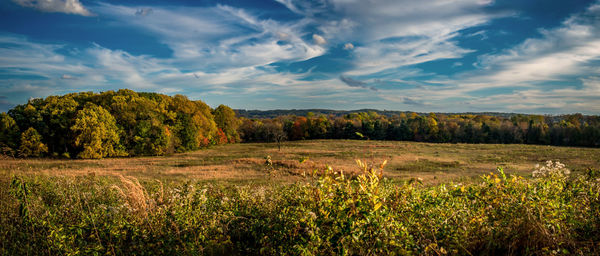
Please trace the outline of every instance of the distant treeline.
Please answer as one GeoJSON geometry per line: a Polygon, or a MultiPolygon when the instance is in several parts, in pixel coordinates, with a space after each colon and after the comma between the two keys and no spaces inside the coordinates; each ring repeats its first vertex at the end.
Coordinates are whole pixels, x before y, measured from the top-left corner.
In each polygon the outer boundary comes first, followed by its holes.
{"type": "Polygon", "coordinates": [[[600,116],[586,116],[579,114],[552,116],[514,114],[508,116],[477,114],[422,114],[401,112],[390,116],[382,115],[372,111],[371,112],[351,113],[342,116],[330,115],[316,115],[310,112],[305,116],[286,115],[273,118],[254,119],[242,118],[242,124],[239,129],[240,135],[243,141],[276,141],[286,138],[290,140],[317,139],[360,139],[455,143],[493,143],[516,144],[529,144],[596,147],[600,146],[600,116]]]}
{"type": "Polygon", "coordinates": [[[240,122],[235,116],[235,112],[229,107],[222,105],[213,110],[202,101],[192,101],[181,95],[171,96],[155,93],[140,93],[129,90],[119,90],[100,93],[85,92],[68,94],[63,96],[50,96],[44,99],[32,99],[26,104],[17,106],[6,113],[0,113],[0,146],[4,154],[26,157],[35,156],[52,156],[90,158],[97,158],[117,156],[155,155],[192,150],[215,144],[234,143],[240,140],[236,130],[240,122]]]}
{"type": "Polygon", "coordinates": [[[30,100],[27,104],[19,105],[5,113],[0,113],[0,154],[25,157],[50,156],[60,157],[97,158],[119,156],[157,155],[194,150],[211,145],[240,142],[270,142],[286,140],[323,139],[360,139],[463,143],[505,143],[600,147],[600,116],[586,116],[579,114],[551,116],[494,113],[478,114],[422,114],[410,112],[382,111],[353,112],[349,111],[319,110],[318,114],[304,110],[249,111],[237,110],[240,116],[269,116],[273,118],[238,118],[232,109],[224,105],[212,109],[202,101],[193,101],[181,95],[171,96],[155,93],[136,92],[129,90],[119,90],[100,93],[84,92],[30,100]]]}
{"type": "MultiPolygon", "coordinates": [[[[392,117],[403,114],[407,115],[414,113],[410,111],[401,111],[385,110],[369,109],[347,110],[314,109],[288,109],[266,110],[257,110],[235,109],[235,111],[239,117],[252,119],[256,118],[260,119],[269,118],[276,118],[282,116],[306,116],[310,113],[316,116],[324,115],[327,116],[342,117],[349,114],[360,113],[374,113],[388,117],[392,117]]],[[[464,112],[462,113],[436,113],[434,114],[455,115],[485,115],[509,118],[519,113],[484,112],[464,112]]],[[[426,115],[430,113],[424,113],[414,112],[420,115],[426,115]]],[[[552,118],[556,116],[547,116],[547,118],[552,118]]]]}

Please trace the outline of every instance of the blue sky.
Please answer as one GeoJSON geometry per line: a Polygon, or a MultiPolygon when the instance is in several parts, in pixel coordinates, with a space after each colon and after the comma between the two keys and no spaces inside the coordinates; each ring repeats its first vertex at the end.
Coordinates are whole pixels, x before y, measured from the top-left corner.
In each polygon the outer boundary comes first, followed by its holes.
{"type": "Polygon", "coordinates": [[[200,99],[214,107],[220,104],[246,109],[277,109],[308,108],[353,109],[369,108],[426,112],[482,112],[487,111],[550,114],[571,113],[600,114],[600,1],[506,0],[359,0],[173,1],[0,0],[0,111],[6,111],[14,105],[26,103],[30,97],[42,97],[80,91],[102,91],[126,88],[134,90],[186,95],[192,99],[200,99]]]}

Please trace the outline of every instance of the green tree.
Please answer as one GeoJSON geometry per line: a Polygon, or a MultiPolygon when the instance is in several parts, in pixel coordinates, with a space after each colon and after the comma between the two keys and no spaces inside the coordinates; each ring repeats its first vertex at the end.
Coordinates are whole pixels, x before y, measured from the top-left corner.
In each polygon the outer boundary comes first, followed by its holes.
{"type": "Polygon", "coordinates": [[[73,124],[79,105],[70,94],[63,96],[49,96],[44,101],[44,105],[40,107],[40,111],[45,123],[48,127],[47,133],[42,133],[43,137],[48,144],[50,151],[51,152],[56,154],[61,153],[65,156],[69,156],[69,148],[72,144],[73,138],[70,128],[73,124]]]}
{"type": "Polygon", "coordinates": [[[178,139],[177,147],[178,151],[194,150],[218,142],[218,129],[211,111],[210,107],[201,101],[191,101],[186,97],[181,95],[174,96],[169,109],[177,114],[174,129],[178,139]]]}
{"type": "Polygon", "coordinates": [[[170,103],[169,98],[160,96],[154,93],[139,93],[129,90],[120,90],[109,100],[104,100],[112,103],[109,107],[110,111],[123,131],[122,143],[131,155],[161,155],[170,152],[173,140],[167,123],[174,123],[174,114],[167,109],[170,103]]]}
{"type": "Polygon", "coordinates": [[[219,128],[224,132],[227,137],[227,139],[230,143],[234,143],[240,141],[240,137],[237,131],[241,123],[239,119],[236,116],[235,112],[229,107],[225,105],[219,105],[213,112],[215,122],[218,128],[219,128]]]}
{"type": "Polygon", "coordinates": [[[14,155],[14,151],[17,150],[19,129],[14,119],[7,114],[8,113],[2,112],[4,113],[0,113],[0,151],[5,154],[14,155]]]}
{"type": "Polygon", "coordinates": [[[19,155],[23,157],[38,157],[43,155],[43,154],[48,152],[48,148],[42,141],[42,136],[38,133],[36,129],[30,126],[21,136],[21,145],[19,148],[19,155]]]}
{"type": "Polygon", "coordinates": [[[84,148],[78,155],[79,158],[101,158],[109,156],[113,156],[124,155],[119,148],[119,131],[114,117],[105,109],[92,103],[87,103],[83,109],[77,112],[75,122],[71,129],[76,135],[75,142],[75,146],[84,148]]]}

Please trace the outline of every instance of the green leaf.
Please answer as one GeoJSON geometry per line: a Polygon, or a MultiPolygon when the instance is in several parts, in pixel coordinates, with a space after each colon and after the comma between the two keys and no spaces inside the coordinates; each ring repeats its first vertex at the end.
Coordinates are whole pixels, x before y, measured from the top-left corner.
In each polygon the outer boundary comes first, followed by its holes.
{"type": "Polygon", "coordinates": [[[377,203],[376,205],[375,203],[374,210],[375,211],[377,211],[380,207],[381,209],[382,203],[377,203]]]}

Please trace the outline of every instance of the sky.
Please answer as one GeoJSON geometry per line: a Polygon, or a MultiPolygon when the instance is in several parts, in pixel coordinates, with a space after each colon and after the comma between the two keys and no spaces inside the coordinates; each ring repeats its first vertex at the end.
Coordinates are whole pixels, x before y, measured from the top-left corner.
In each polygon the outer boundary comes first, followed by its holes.
{"type": "Polygon", "coordinates": [[[296,109],[319,108],[343,110],[371,109],[429,112],[508,112],[540,114],[564,114],[569,113],[600,114],[600,0],[322,0],[215,1],[211,0],[182,1],[80,0],[0,0],[0,112],[27,103],[28,99],[84,91],[98,92],[126,88],[138,91],[185,95],[194,100],[201,100],[213,107],[224,104],[237,109],[296,109]]]}

